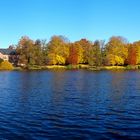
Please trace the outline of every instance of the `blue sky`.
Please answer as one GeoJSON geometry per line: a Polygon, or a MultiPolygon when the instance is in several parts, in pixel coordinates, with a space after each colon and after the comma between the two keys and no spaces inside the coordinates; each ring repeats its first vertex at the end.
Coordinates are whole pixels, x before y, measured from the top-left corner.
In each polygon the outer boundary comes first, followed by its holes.
{"type": "Polygon", "coordinates": [[[140,40],[140,0],[0,0],[0,48],[5,48],[12,44],[17,44],[20,37],[26,35],[33,39],[41,38],[42,39],[46,39],[49,41],[50,37],[54,35],[63,35],[67,37],[72,41],[78,40],[82,38],[87,38],[92,41],[99,39],[104,39],[106,40],[113,35],[120,35],[125,37],[131,42],[138,40],[140,40]]]}

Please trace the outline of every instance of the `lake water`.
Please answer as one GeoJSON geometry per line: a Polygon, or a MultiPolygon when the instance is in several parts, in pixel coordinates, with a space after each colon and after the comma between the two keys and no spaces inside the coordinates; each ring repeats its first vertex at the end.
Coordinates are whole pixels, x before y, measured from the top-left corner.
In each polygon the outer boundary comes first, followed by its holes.
{"type": "Polygon", "coordinates": [[[43,140],[49,139],[50,140],[71,140],[78,139],[82,140],[103,139],[140,139],[140,72],[138,71],[113,72],[109,71],[104,71],[96,72],[80,70],[79,71],[73,70],[75,71],[45,71],[23,72],[0,72],[0,139],[20,140],[24,139],[43,140]]]}

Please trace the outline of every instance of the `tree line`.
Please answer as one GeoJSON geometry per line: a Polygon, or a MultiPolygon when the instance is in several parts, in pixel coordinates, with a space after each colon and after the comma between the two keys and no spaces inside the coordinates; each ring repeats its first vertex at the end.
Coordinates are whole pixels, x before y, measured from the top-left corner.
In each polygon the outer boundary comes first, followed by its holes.
{"type": "Polygon", "coordinates": [[[70,65],[87,64],[93,66],[114,66],[135,65],[140,65],[140,41],[134,42],[135,43],[130,43],[123,37],[119,36],[115,36],[111,37],[107,43],[103,40],[97,40],[93,42],[86,39],[82,39],[78,41],[72,42],[69,41],[66,37],[62,36],[53,36],[48,43],[46,40],[41,40],[39,39],[35,40],[35,41],[26,36],[23,37],[21,37],[21,38],[16,46],[16,51],[18,55],[18,64],[31,65],[67,65],[72,64],[70,65]]]}

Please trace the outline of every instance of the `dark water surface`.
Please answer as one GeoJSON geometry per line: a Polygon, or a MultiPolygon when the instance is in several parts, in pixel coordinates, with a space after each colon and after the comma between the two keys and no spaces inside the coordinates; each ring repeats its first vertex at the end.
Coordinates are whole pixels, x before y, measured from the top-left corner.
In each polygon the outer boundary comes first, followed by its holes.
{"type": "Polygon", "coordinates": [[[140,139],[140,72],[136,71],[116,72],[103,71],[99,72],[95,72],[80,70],[82,71],[67,71],[55,72],[51,71],[31,72],[0,72],[0,139],[20,140],[24,139],[47,140],[59,140],[63,139],[68,140],[81,139],[79,140],[98,139],[140,139]]]}

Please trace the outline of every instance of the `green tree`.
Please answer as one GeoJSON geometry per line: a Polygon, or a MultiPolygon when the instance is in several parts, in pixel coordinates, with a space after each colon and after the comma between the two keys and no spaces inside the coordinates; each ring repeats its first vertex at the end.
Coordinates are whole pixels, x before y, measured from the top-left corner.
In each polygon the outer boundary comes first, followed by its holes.
{"type": "Polygon", "coordinates": [[[103,54],[102,49],[104,46],[103,42],[104,43],[102,40],[96,40],[94,43],[93,48],[94,46],[95,56],[94,54],[95,60],[95,66],[101,66],[103,62],[103,54]]]}

